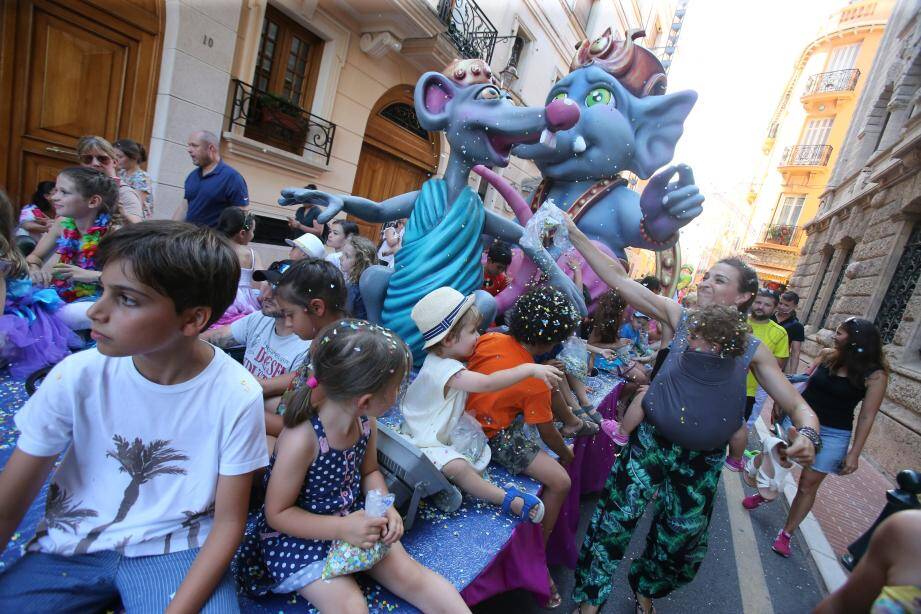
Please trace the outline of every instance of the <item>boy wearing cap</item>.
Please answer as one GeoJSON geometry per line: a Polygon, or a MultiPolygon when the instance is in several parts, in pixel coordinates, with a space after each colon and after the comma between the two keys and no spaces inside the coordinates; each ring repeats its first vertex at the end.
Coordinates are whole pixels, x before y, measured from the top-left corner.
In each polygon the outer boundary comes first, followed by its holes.
{"type": "Polygon", "coordinates": [[[289,253],[289,260],[294,261],[300,260],[308,257],[320,259],[324,259],[326,255],[326,250],[321,240],[313,234],[309,233],[305,233],[296,239],[285,239],[285,242],[292,248],[289,253]]]}
{"type": "Polygon", "coordinates": [[[274,290],[282,275],[292,264],[291,260],[276,261],[266,270],[256,270],[253,275],[253,280],[269,282],[262,296],[261,311],[252,313],[228,325],[207,331],[201,335],[202,339],[224,349],[245,346],[243,365],[257,380],[263,389],[266,429],[268,435],[277,436],[282,428],[281,416],[276,415],[275,410],[281,397],[292,381],[295,369],[302,363],[310,347],[310,341],[301,340],[287,325],[274,296],[274,290]]]}
{"type": "Polygon", "coordinates": [[[408,389],[402,408],[407,436],[447,477],[465,492],[502,507],[503,511],[536,523],[543,519],[544,505],[536,496],[521,491],[509,483],[504,490],[480,476],[490,461],[490,447],[468,445],[461,448],[453,438],[457,426],[463,420],[468,393],[488,393],[498,391],[532,378],[533,385],[547,391],[561,382],[562,372],[552,366],[524,363],[488,375],[467,370],[465,362],[473,354],[479,335],[480,314],[474,305],[474,295],[464,296],[454,288],[442,287],[431,292],[418,302],[411,312],[411,316],[422,334],[427,356],[419,373],[408,389]]]}

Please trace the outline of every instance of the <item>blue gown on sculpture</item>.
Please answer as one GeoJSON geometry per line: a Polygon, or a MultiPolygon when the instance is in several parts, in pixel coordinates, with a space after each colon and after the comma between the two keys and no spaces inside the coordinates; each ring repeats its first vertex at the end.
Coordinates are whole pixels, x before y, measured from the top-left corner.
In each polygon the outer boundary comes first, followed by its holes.
{"type": "Polygon", "coordinates": [[[396,254],[393,274],[389,282],[382,313],[382,322],[400,336],[412,350],[415,364],[419,368],[424,359],[422,334],[416,327],[410,316],[412,308],[420,299],[433,290],[446,286],[454,288],[466,296],[473,293],[482,286],[483,274],[481,260],[482,247],[481,238],[485,220],[484,206],[479,196],[468,186],[464,188],[455,202],[448,207],[446,183],[440,179],[431,179],[424,183],[407,223],[401,248],[396,254]]]}

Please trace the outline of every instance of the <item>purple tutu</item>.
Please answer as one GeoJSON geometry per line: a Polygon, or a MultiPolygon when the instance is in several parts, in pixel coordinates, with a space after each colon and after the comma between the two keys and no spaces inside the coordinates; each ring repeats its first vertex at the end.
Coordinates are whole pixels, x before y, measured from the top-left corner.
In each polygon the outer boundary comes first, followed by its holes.
{"type": "Polygon", "coordinates": [[[82,347],[81,339],[54,314],[64,303],[53,289],[45,289],[35,292],[29,279],[7,279],[7,299],[3,314],[0,319],[0,358],[6,362],[13,377],[21,379],[44,367],[56,364],[69,354],[72,348],[82,347]]]}

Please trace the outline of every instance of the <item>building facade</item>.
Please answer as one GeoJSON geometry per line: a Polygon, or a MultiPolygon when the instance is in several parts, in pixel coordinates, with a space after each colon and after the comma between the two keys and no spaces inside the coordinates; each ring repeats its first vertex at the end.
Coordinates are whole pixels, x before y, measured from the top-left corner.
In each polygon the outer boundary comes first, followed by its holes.
{"type": "Polygon", "coordinates": [[[887,394],[865,450],[890,473],[921,466],[921,285],[921,140],[921,1],[900,0],[894,11],[867,80],[816,215],[804,228],[808,237],[789,287],[802,296],[800,318],[807,326],[807,341],[803,347],[803,360],[811,360],[822,347],[831,346],[834,329],[847,317],[856,316],[874,321],[880,330],[891,372],[887,394]]]}
{"type": "MultiPolygon", "coordinates": [[[[8,134],[3,159],[6,188],[17,203],[28,197],[38,180],[53,179],[59,169],[76,163],[75,143],[82,134],[98,134],[111,140],[127,137],[148,145],[156,217],[170,217],[182,200],[184,179],[193,167],[185,148],[190,133],[204,128],[220,135],[222,157],[248,180],[251,207],[258,216],[255,242],[269,257],[282,252],[292,211],[276,204],[281,188],[314,184],[325,191],[359,195],[378,200],[415,189],[427,178],[442,171],[449,153],[446,141],[420,127],[413,111],[412,88],[424,71],[440,71],[456,57],[483,57],[519,104],[542,106],[553,83],[567,73],[577,43],[611,26],[616,33],[639,27],[647,30],[644,46],[664,49],[676,2],[589,0],[361,0],[139,0],[115,4],[101,0],[26,0],[2,5],[0,91],[7,103],[0,110],[0,134],[8,134]]],[[[540,175],[531,163],[514,158],[502,174],[526,193],[536,188],[540,175]]],[[[476,178],[470,180],[489,206],[509,216],[512,211],[476,178]]],[[[378,227],[361,222],[362,232],[377,240],[378,227]]]]}
{"type": "Polygon", "coordinates": [[[868,81],[870,69],[895,0],[854,0],[846,2],[826,20],[816,39],[809,43],[795,65],[791,76],[771,119],[763,146],[764,159],[760,175],[753,182],[749,199],[754,205],[747,256],[763,281],[787,284],[806,239],[804,228],[814,217],[819,207],[819,198],[838,159],[859,98],[868,81]]]}

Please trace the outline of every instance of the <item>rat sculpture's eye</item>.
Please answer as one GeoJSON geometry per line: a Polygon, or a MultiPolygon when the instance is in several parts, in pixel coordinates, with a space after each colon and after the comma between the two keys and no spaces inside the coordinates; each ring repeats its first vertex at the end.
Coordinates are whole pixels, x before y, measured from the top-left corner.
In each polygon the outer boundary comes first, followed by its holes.
{"type": "Polygon", "coordinates": [[[591,107],[597,104],[609,104],[612,102],[613,96],[611,91],[605,88],[595,88],[589,92],[585,100],[586,107],[591,107]]]}
{"type": "Polygon", "coordinates": [[[489,86],[480,91],[475,98],[478,99],[493,100],[501,98],[501,94],[499,90],[495,87],[489,86]]]}

